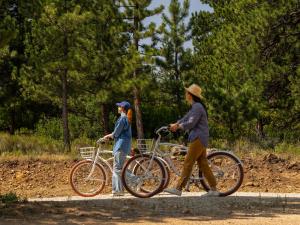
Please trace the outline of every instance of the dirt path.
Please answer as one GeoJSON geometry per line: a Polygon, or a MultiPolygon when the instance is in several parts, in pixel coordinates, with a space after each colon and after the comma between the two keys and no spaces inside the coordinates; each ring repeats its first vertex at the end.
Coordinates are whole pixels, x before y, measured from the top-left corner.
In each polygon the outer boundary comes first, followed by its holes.
{"type": "MultiPolygon", "coordinates": [[[[30,202],[6,204],[0,203],[0,225],[15,224],[109,224],[182,224],[186,225],[193,224],[212,224],[223,225],[228,224],[249,225],[266,225],[270,224],[281,225],[300,225],[300,197],[276,197],[264,196],[260,197],[238,196],[232,196],[224,198],[208,199],[202,199],[198,196],[186,196],[179,198],[167,198],[160,196],[157,201],[155,198],[147,199],[126,198],[122,199],[111,199],[59,202],[30,202]]],[[[65,196],[75,196],[68,182],[69,172],[76,161],[70,160],[14,160],[0,161],[0,195],[13,192],[22,197],[42,197],[65,196]]],[[[242,158],[245,170],[245,178],[242,186],[238,191],[255,192],[273,192],[300,193],[300,162],[292,158],[284,158],[271,154],[260,156],[246,156],[242,158]]],[[[105,189],[103,193],[110,193],[110,183],[105,189]]]]}
{"type": "Polygon", "coordinates": [[[163,196],[149,199],[127,198],[106,198],[96,200],[80,201],[54,202],[35,202],[17,203],[6,205],[0,205],[0,224],[87,224],[177,224],[183,224],[187,225],[191,224],[210,224],[223,225],[228,224],[249,225],[266,225],[270,224],[275,225],[299,225],[300,219],[300,197],[281,198],[275,197],[258,197],[236,196],[221,198],[207,198],[199,196],[169,197],[163,196]]]}
{"type": "Polygon", "coordinates": [[[190,216],[176,218],[172,217],[138,218],[134,219],[124,218],[114,218],[110,219],[100,220],[96,218],[78,218],[70,219],[66,218],[61,220],[54,221],[53,219],[47,218],[43,220],[26,220],[28,219],[21,220],[13,219],[0,221],[0,224],[7,225],[7,224],[11,225],[30,224],[34,225],[43,224],[58,224],[87,225],[106,224],[110,225],[125,224],[123,225],[141,224],[148,225],[146,224],[166,225],[164,224],[173,225],[192,225],[196,224],[207,225],[299,225],[300,217],[299,215],[288,214],[272,215],[271,218],[264,215],[238,215],[234,218],[219,217],[217,216],[198,216],[188,217],[190,216]]]}
{"type": "MultiPolygon", "coordinates": [[[[150,222],[149,220],[141,220],[136,223],[139,224],[158,224],[181,225],[192,225],[196,224],[207,225],[234,225],[232,224],[241,225],[299,225],[300,219],[300,215],[293,215],[285,214],[283,215],[274,215],[270,218],[263,215],[236,215],[236,218],[216,217],[207,217],[203,216],[195,217],[171,218],[164,218],[161,220],[155,220],[150,222]]],[[[128,222],[125,220],[124,222],[120,222],[120,224],[133,224],[132,222],[128,222]]]]}
{"type": "MultiPolygon", "coordinates": [[[[69,174],[72,167],[77,161],[73,160],[43,160],[38,159],[34,160],[18,160],[0,161],[0,195],[10,192],[14,192],[21,197],[42,197],[65,196],[71,196],[75,194],[72,190],[69,183],[69,174]]],[[[292,158],[284,158],[271,154],[258,156],[253,157],[249,155],[242,158],[244,164],[245,176],[243,184],[239,190],[240,191],[259,192],[282,192],[286,193],[291,192],[300,193],[300,162],[292,158]]],[[[102,193],[111,193],[111,185],[108,184],[102,193]]]]}

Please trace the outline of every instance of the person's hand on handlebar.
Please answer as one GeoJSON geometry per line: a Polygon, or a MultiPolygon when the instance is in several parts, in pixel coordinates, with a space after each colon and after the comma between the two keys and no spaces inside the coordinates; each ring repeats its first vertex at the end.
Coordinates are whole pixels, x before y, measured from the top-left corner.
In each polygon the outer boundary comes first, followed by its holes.
{"type": "Polygon", "coordinates": [[[169,128],[172,132],[176,132],[179,128],[179,124],[178,123],[174,123],[169,125],[169,128]]]}
{"type": "Polygon", "coordinates": [[[107,135],[106,135],[102,138],[106,140],[113,139],[113,134],[112,133],[107,135]]]}
{"type": "Polygon", "coordinates": [[[97,140],[97,142],[98,144],[103,143],[107,141],[108,141],[108,140],[113,138],[113,134],[110,134],[106,135],[103,137],[97,140]]]}
{"type": "Polygon", "coordinates": [[[102,138],[100,138],[95,142],[98,144],[104,143],[106,141],[102,138]]]}

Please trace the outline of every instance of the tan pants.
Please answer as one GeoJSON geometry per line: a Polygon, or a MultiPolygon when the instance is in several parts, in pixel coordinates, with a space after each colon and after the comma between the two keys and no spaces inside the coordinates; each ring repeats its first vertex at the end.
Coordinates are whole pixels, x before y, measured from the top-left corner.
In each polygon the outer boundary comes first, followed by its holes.
{"type": "Polygon", "coordinates": [[[208,164],[208,161],[206,157],[206,148],[202,145],[201,141],[198,138],[190,144],[189,149],[185,158],[183,168],[180,179],[175,187],[180,190],[184,187],[185,187],[190,177],[192,170],[193,167],[196,161],[197,161],[199,168],[203,173],[209,184],[211,188],[215,188],[216,186],[216,180],[208,164]]]}

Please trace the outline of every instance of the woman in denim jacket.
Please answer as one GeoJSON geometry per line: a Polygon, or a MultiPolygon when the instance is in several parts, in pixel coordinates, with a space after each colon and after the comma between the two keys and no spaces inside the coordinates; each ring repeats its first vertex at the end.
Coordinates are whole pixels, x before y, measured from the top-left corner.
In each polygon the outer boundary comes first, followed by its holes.
{"type": "Polygon", "coordinates": [[[121,174],[124,162],[125,162],[126,158],[130,151],[131,147],[132,132],[131,129],[131,107],[129,102],[125,101],[116,104],[118,107],[118,113],[121,114],[117,121],[115,124],[114,132],[103,137],[106,139],[112,138],[115,140],[113,148],[114,161],[113,165],[112,186],[112,192],[113,196],[120,196],[124,195],[122,182],[121,179],[121,174]]]}

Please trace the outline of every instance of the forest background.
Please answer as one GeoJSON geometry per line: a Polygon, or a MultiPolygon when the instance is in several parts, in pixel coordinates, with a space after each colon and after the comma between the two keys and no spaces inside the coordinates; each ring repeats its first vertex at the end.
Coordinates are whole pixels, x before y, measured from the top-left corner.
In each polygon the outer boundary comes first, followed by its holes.
{"type": "MultiPolygon", "coordinates": [[[[133,132],[135,138],[152,137],[155,129],[175,121],[185,114],[189,107],[184,100],[184,87],[194,83],[199,84],[203,90],[204,102],[208,109],[210,132],[210,146],[219,147],[259,148],[280,151],[300,152],[300,74],[299,61],[300,9],[298,0],[207,0],[197,1],[208,6],[211,10],[195,12],[190,16],[190,1],[171,0],[169,6],[148,7],[154,2],[150,0],[0,0],[0,154],[35,152],[59,153],[72,150],[79,144],[87,143],[92,144],[101,136],[112,131],[117,115],[116,102],[127,99],[133,106],[134,113],[133,132]],[[161,17],[161,23],[148,22],[150,17],[161,17]]],[[[177,134],[171,138],[184,139],[177,134]]]]}

